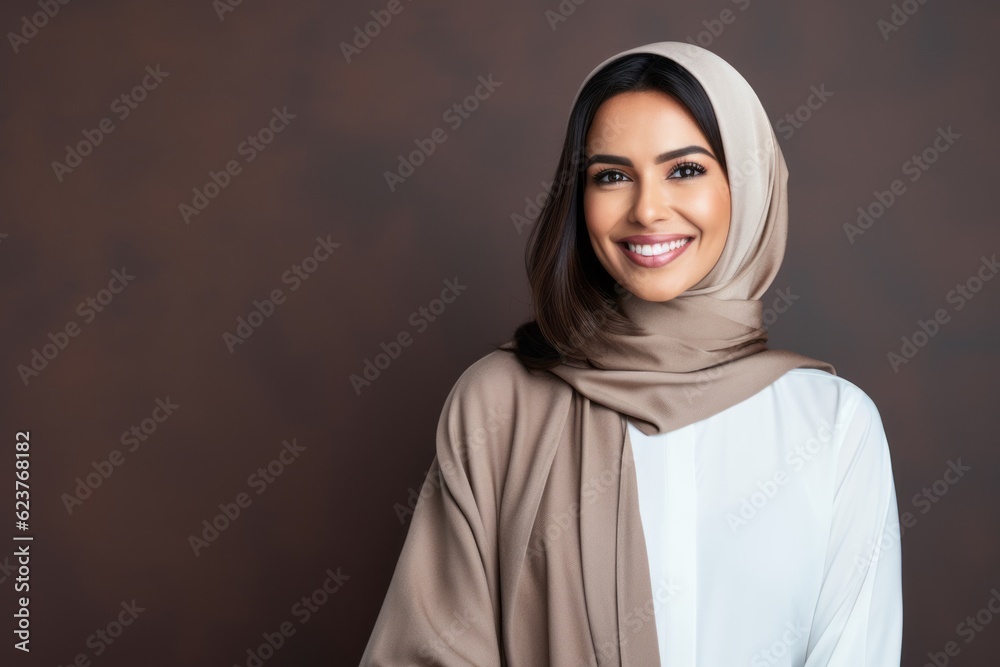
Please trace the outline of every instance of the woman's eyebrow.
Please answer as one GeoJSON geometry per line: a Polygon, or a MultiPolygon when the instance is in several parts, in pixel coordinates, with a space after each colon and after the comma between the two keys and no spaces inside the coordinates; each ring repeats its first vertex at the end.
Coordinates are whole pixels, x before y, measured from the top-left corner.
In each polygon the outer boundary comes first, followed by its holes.
{"type": "MultiPolygon", "coordinates": [[[[696,145],[692,145],[683,148],[677,149],[660,154],[654,160],[654,164],[659,164],[678,157],[694,153],[699,153],[707,155],[715,159],[713,155],[706,149],[696,145]]],[[[598,162],[621,165],[623,166],[634,167],[630,159],[620,156],[605,154],[594,154],[587,161],[585,167],[589,167],[593,163],[598,162]]]]}

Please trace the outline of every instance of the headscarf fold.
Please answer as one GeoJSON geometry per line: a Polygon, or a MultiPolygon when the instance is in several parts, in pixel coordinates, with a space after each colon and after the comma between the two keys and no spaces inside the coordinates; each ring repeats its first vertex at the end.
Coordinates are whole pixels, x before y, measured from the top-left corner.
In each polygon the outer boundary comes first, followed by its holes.
{"type": "Polygon", "coordinates": [[[649,302],[627,293],[618,299],[622,310],[647,333],[640,336],[610,335],[619,348],[601,353],[587,365],[565,363],[549,370],[591,400],[631,417],[637,428],[647,435],[673,430],[711,416],[755,394],[792,368],[809,367],[836,373],[832,365],[789,351],[768,349],[761,299],[780,268],[786,246],[788,217],[786,164],[763,106],[747,81],[725,60],[701,47],[681,42],[657,42],[625,51],[603,61],[586,77],[576,96],[596,73],[612,61],[629,54],[650,53],[670,58],[688,70],[702,85],[714,109],[727,161],[731,201],[731,220],[727,239],[719,261],[700,282],[668,302],[649,302]]]}
{"type": "MultiPolygon", "coordinates": [[[[702,84],[715,110],[727,163],[731,198],[730,229],[721,257],[711,271],[692,288],[666,302],[648,302],[626,292],[618,299],[621,310],[645,331],[641,336],[610,335],[619,349],[603,352],[584,363],[567,362],[548,370],[574,388],[581,396],[578,433],[580,453],[580,545],[587,613],[599,665],[657,665],[658,645],[654,622],[643,623],[636,631],[626,621],[638,609],[648,609],[653,598],[638,503],[638,491],[626,418],[647,435],[667,432],[710,417],[758,393],[794,367],[815,368],[835,374],[833,365],[794,352],[768,349],[760,299],[779,270],[787,239],[787,166],[762,104],[746,80],[722,58],[700,47],[680,42],[658,42],[621,52],[596,66],[580,87],[609,62],[633,53],[652,53],[677,61],[702,84]],[[594,500],[585,498],[586,481],[612,468],[620,472],[615,488],[594,500]]],[[[501,348],[513,350],[511,341],[501,348]]]]}
{"type": "Polygon", "coordinates": [[[629,419],[646,434],[668,432],[714,415],[758,392],[792,368],[805,367],[835,372],[831,365],[791,352],[767,349],[760,298],[779,269],[787,236],[786,166],[760,102],[745,80],[722,59],[696,45],[661,41],[617,54],[654,53],[677,61],[700,81],[715,108],[728,165],[732,207],[730,233],[719,261],[701,282],[672,300],[658,303],[623,294],[619,306],[644,332],[637,336],[612,336],[621,349],[543,371],[529,371],[512,354],[512,340],[469,367],[449,393],[438,425],[436,455],[419,498],[397,567],[361,664],[374,667],[403,664],[478,665],[628,666],[654,667],[659,664],[659,641],[653,614],[660,599],[652,590],[628,425],[629,419]]]}

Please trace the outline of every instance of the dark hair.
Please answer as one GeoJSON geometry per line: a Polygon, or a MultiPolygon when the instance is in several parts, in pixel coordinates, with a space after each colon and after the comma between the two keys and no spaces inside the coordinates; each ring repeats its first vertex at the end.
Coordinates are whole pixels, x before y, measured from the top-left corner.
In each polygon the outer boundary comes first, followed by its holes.
{"type": "Polygon", "coordinates": [[[528,368],[547,369],[567,360],[584,362],[603,349],[614,346],[606,333],[634,335],[641,332],[619,309],[618,298],[624,291],[599,262],[590,243],[583,213],[583,197],[587,134],[600,104],[618,94],[631,91],[659,90],[672,96],[689,110],[714,152],[723,170],[727,172],[721,137],[713,107],[703,87],[691,73],[673,60],[659,55],[642,53],[627,55],[612,61],[593,76],[580,92],[571,112],[553,186],[528,239],[525,261],[532,297],[534,319],[519,326],[514,335],[517,356],[528,368]]]}

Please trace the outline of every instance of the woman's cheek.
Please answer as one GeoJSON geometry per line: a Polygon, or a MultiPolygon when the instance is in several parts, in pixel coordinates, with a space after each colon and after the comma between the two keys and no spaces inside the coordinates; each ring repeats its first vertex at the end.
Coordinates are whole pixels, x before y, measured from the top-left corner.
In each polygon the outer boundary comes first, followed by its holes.
{"type": "Polygon", "coordinates": [[[715,232],[725,225],[725,221],[730,214],[728,197],[723,201],[713,189],[707,189],[693,194],[687,200],[683,208],[684,216],[706,234],[715,232]]]}
{"type": "Polygon", "coordinates": [[[602,237],[600,240],[608,233],[613,226],[613,218],[611,209],[609,202],[599,197],[590,196],[585,201],[584,212],[588,227],[595,236],[602,237]]]}

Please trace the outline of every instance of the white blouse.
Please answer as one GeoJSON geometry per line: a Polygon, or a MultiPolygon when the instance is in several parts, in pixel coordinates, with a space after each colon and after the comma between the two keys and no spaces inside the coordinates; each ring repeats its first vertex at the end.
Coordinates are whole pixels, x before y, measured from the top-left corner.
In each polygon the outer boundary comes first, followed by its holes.
{"type": "Polygon", "coordinates": [[[793,369],[759,393],[709,418],[671,432],[646,437],[630,421],[628,429],[635,462],[641,517],[646,541],[662,667],[899,667],[901,654],[902,608],[900,531],[889,449],[877,407],[866,393],[847,380],[815,369],[793,369]]]}

